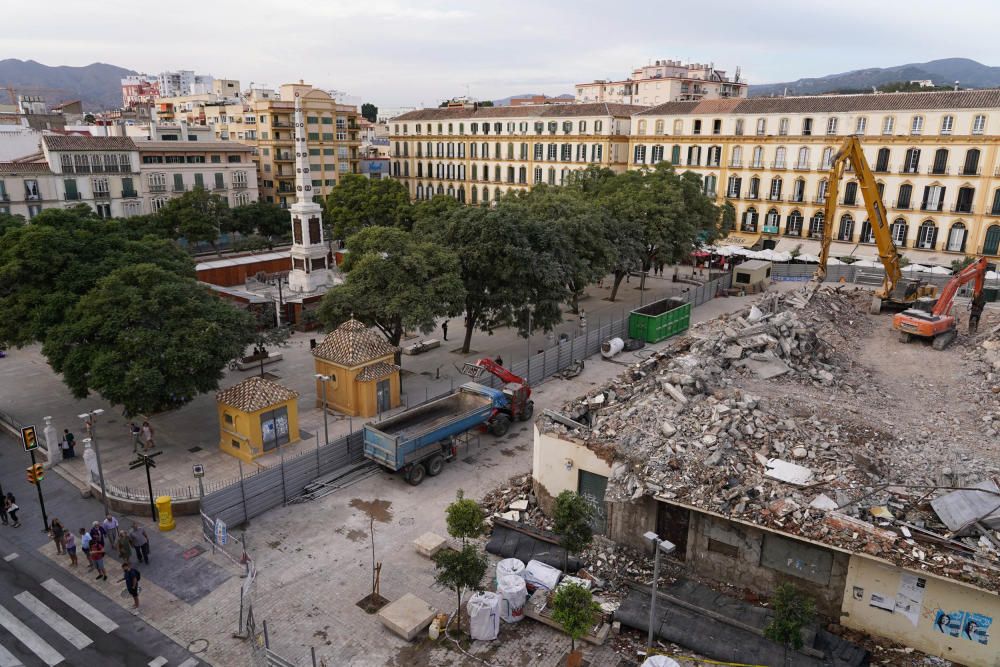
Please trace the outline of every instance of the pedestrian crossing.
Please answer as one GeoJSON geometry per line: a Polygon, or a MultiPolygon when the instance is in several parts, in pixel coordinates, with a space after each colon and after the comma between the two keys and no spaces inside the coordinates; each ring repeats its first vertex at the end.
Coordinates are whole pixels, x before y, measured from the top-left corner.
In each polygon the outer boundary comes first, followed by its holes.
{"type": "MultiPolygon", "coordinates": [[[[52,667],[65,663],[83,664],[87,662],[86,654],[75,656],[72,650],[96,650],[95,638],[117,631],[120,625],[53,578],[41,582],[41,587],[60,603],[49,600],[45,594],[22,590],[11,597],[0,596],[0,631],[0,658],[0,667],[34,667],[41,665],[52,667]]],[[[161,655],[148,662],[149,667],[171,667],[170,662],[161,655]]],[[[194,658],[188,658],[175,667],[195,667],[200,663],[194,658]]]]}

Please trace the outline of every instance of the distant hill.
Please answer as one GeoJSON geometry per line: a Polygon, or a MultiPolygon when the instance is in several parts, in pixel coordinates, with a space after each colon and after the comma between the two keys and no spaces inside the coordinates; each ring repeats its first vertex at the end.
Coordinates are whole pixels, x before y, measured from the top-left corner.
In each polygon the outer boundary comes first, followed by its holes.
{"type": "MultiPolygon", "coordinates": [[[[527,93],[525,94],[521,94],[509,96],[498,100],[493,100],[494,106],[509,106],[512,98],[531,97],[542,94],[536,93],[527,93]]],[[[554,96],[554,99],[573,99],[575,95],[569,94],[561,94],[563,95],[554,96]]]]}
{"type": "Polygon", "coordinates": [[[43,96],[50,105],[78,99],[82,100],[85,111],[96,111],[121,107],[120,79],[124,76],[137,73],[131,70],[103,63],[95,63],[82,67],[60,66],[48,66],[32,60],[5,59],[0,61],[0,100],[7,104],[7,86],[12,87],[19,93],[43,96]]]}
{"type": "Polygon", "coordinates": [[[991,67],[967,58],[949,58],[920,63],[914,63],[885,68],[873,68],[857,70],[815,78],[805,78],[790,82],[750,85],[749,96],[784,95],[809,95],[847,91],[871,91],[871,88],[895,82],[917,80],[931,80],[937,85],[950,86],[959,80],[961,88],[983,88],[1000,87],[1000,67],[991,67]]]}

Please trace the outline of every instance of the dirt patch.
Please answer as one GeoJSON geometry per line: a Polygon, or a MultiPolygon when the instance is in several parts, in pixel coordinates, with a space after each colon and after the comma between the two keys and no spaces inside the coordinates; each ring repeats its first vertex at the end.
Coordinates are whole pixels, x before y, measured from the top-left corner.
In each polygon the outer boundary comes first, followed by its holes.
{"type": "Polygon", "coordinates": [[[377,594],[370,594],[356,603],[356,605],[362,609],[368,614],[372,614],[376,613],[391,601],[377,594]]]}
{"type": "Polygon", "coordinates": [[[356,542],[363,542],[368,540],[368,534],[363,531],[353,529],[347,532],[346,537],[350,540],[356,542]]]}
{"type": "Polygon", "coordinates": [[[513,449],[503,449],[499,451],[503,456],[508,457],[512,457],[516,456],[516,451],[513,449]]]}
{"type": "Polygon", "coordinates": [[[388,523],[392,521],[391,501],[387,501],[378,499],[367,501],[355,498],[350,501],[349,505],[353,508],[361,511],[377,521],[383,523],[388,523]]]}

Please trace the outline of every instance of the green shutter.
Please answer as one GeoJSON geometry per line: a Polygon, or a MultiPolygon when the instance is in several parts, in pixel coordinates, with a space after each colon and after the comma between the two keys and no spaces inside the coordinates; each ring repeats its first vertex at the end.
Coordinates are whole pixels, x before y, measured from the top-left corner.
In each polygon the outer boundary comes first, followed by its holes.
{"type": "Polygon", "coordinates": [[[173,176],[173,187],[174,191],[183,191],[184,189],[183,178],[182,174],[178,174],[174,173],[173,176]]]}
{"type": "Polygon", "coordinates": [[[65,179],[64,181],[66,196],[67,199],[72,200],[78,199],[77,183],[75,179],[65,179]]]}
{"type": "Polygon", "coordinates": [[[224,189],[225,185],[224,184],[224,177],[223,173],[215,173],[214,177],[215,179],[215,187],[218,189],[224,189]]]}
{"type": "Polygon", "coordinates": [[[203,174],[197,172],[194,176],[195,186],[197,187],[204,188],[204,179],[203,174]]]}

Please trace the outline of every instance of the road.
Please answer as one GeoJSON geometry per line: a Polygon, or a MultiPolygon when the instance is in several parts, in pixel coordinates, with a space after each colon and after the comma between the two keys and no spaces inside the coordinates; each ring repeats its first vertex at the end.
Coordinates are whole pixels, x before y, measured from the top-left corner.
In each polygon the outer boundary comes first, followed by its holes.
{"type": "MultiPolygon", "coordinates": [[[[94,666],[117,666],[194,667],[203,663],[138,617],[85,586],[36,553],[21,551],[7,535],[13,531],[28,530],[26,526],[17,529],[0,526],[0,667],[33,667],[41,665],[94,666]]],[[[124,585],[111,580],[108,585],[112,591],[124,585]]],[[[109,571],[109,578],[114,578],[117,573],[109,571]]]]}

